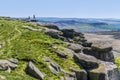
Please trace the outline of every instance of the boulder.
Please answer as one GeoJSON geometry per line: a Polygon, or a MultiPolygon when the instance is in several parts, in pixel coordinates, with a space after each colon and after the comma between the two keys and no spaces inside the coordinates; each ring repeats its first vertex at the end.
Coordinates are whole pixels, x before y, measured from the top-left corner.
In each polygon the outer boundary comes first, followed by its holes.
{"type": "Polygon", "coordinates": [[[53,62],[51,62],[49,66],[50,71],[54,74],[57,75],[58,73],[62,71],[61,67],[57,64],[53,62]]]}
{"type": "Polygon", "coordinates": [[[63,72],[65,76],[60,79],[62,80],[77,80],[75,72],[71,72],[63,71],[63,72]]]}
{"type": "Polygon", "coordinates": [[[57,55],[61,58],[67,58],[67,56],[64,52],[60,51],[56,51],[57,55]]]}
{"type": "Polygon", "coordinates": [[[86,42],[82,42],[82,46],[85,47],[91,47],[92,43],[90,42],[84,41],[86,42]]]}
{"type": "Polygon", "coordinates": [[[62,32],[54,29],[50,29],[46,28],[45,33],[46,34],[52,37],[53,38],[59,39],[62,34],[62,32]]]}
{"type": "Polygon", "coordinates": [[[90,76],[88,76],[89,80],[120,80],[119,75],[119,71],[116,65],[110,62],[101,62],[101,63],[99,68],[88,71],[88,75],[90,76]]]}
{"type": "Polygon", "coordinates": [[[11,59],[6,59],[9,61],[15,64],[19,63],[18,62],[18,60],[14,58],[9,58],[11,59]]]}
{"type": "Polygon", "coordinates": [[[30,61],[27,66],[26,69],[26,73],[40,80],[43,80],[45,76],[34,64],[30,61]]]}
{"type": "Polygon", "coordinates": [[[83,49],[83,53],[89,55],[91,55],[97,58],[98,59],[105,61],[112,62],[114,62],[114,56],[112,51],[112,47],[107,45],[108,44],[102,44],[98,43],[96,44],[94,43],[91,48],[87,47],[83,49]]]}
{"type": "Polygon", "coordinates": [[[79,44],[71,43],[66,42],[66,43],[68,46],[68,48],[76,52],[76,53],[80,53],[82,48],[83,47],[79,44]]]}
{"type": "Polygon", "coordinates": [[[56,75],[58,74],[58,71],[55,70],[57,69],[55,69],[50,65],[49,64],[49,68],[52,73],[56,75]]]}
{"type": "Polygon", "coordinates": [[[59,72],[60,71],[62,70],[60,66],[57,64],[53,62],[50,63],[50,64],[55,70],[59,72]]]}
{"type": "Polygon", "coordinates": [[[63,33],[63,36],[67,38],[71,38],[71,39],[77,36],[83,37],[83,34],[79,32],[74,31],[74,29],[64,29],[60,31],[64,32],[63,33]]]}
{"type": "Polygon", "coordinates": [[[0,74],[0,79],[3,80],[7,80],[5,76],[1,75],[0,74]]]}
{"type": "Polygon", "coordinates": [[[86,70],[97,68],[98,68],[100,63],[99,60],[92,56],[80,53],[78,54],[74,54],[74,57],[73,57],[76,63],[78,63],[86,70]]]}
{"type": "Polygon", "coordinates": [[[60,77],[60,80],[76,80],[76,79],[72,77],[64,76],[65,77],[60,77]]]}
{"type": "Polygon", "coordinates": [[[37,25],[40,26],[45,27],[50,29],[54,29],[59,30],[59,29],[56,25],[49,23],[44,23],[38,22],[37,25]]]}
{"type": "Polygon", "coordinates": [[[15,69],[17,67],[18,60],[17,59],[15,59],[16,61],[14,61],[14,59],[8,59],[8,60],[0,60],[0,70],[8,70],[11,71],[11,69],[15,69]],[[11,60],[11,61],[10,60],[11,60]],[[13,60],[13,61],[12,60],[13,60]],[[16,62],[17,61],[17,62],[16,62]]]}
{"type": "Polygon", "coordinates": [[[79,70],[75,69],[71,69],[73,73],[74,72],[75,72],[77,80],[87,80],[87,72],[83,69],[79,70]]]}
{"type": "Polygon", "coordinates": [[[72,58],[75,52],[72,50],[68,48],[61,48],[66,52],[67,52],[72,58]]]}

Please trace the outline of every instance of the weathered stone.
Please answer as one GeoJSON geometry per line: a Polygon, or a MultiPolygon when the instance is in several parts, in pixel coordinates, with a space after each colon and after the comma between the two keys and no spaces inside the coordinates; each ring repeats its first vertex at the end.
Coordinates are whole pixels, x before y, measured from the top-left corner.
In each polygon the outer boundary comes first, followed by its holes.
{"type": "Polygon", "coordinates": [[[59,39],[62,34],[62,32],[54,29],[50,29],[46,28],[45,33],[50,36],[54,38],[59,39]]]}
{"type": "Polygon", "coordinates": [[[93,43],[91,47],[93,48],[91,49],[95,49],[95,50],[103,52],[107,52],[112,51],[112,46],[109,44],[107,44],[103,42],[95,42],[97,43],[93,43]]]}
{"type": "Polygon", "coordinates": [[[83,34],[82,33],[74,31],[73,29],[65,29],[61,30],[63,32],[63,36],[67,38],[71,38],[71,39],[77,36],[81,36],[82,38],[83,34]]]}
{"type": "Polygon", "coordinates": [[[83,41],[82,46],[87,47],[91,47],[92,43],[90,42],[86,42],[88,41],[84,42],[83,41]]]}
{"type": "Polygon", "coordinates": [[[15,69],[17,66],[17,64],[15,64],[7,60],[0,60],[0,70],[7,70],[8,68],[15,69]]]}
{"type": "Polygon", "coordinates": [[[108,46],[101,44],[94,44],[94,46],[93,44],[91,48],[87,47],[83,49],[84,54],[92,55],[92,56],[96,57],[96,58],[101,60],[110,62],[114,62],[114,56],[112,51],[112,47],[107,45],[108,46]]]}
{"type": "Polygon", "coordinates": [[[67,80],[77,80],[75,72],[70,72],[63,70],[63,72],[65,75],[64,79],[67,80]]]}
{"type": "Polygon", "coordinates": [[[60,70],[61,72],[61,67],[57,64],[53,62],[50,63],[50,64],[55,70],[59,72],[60,70]]]}
{"type": "Polygon", "coordinates": [[[110,62],[101,62],[100,66],[99,67],[99,68],[88,71],[88,75],[90,76],[88,76],[89,80],[120,80],[119,73],[119,71],[116,65],[110,62]]]}
{"type": "Polygon", "coordinates": [[[80,64],[81,64],[82,67],[87,70],[91,69],[98,68],[100,61],[99,63],[99,59],[98,61],[95,57],[88,55],[80,53],[81,54],[74,54],[74,57],[73,57],[76,62],[80,64]]]}
{"type": "Polygon", "coordinates": [[[67,56],[64,52],[60,51],[56,51],[57,55],[62,58],[67,58],[67,56]]]}
{"type": "Polygon", "coordinates": [[[65,42],[67,43],[65,44],[67,44],[69,49],[71,49],[77,53],[80,53],[82,48],[82,46],[78,44],[72,43],[65,42]]]}
{"type": "Polygon", "coordinates": [[[110,62],[104,62],[106,63],[101,62],[103,63],[106,70],[107,75],[107,79],[110,80],[120,80],[120,75],[119,71],[117,67],[114,63],[110,62]]]}
{"type": "Polygon", "coordinates": [[[0,80],[7,80],[5,76],[1,75],[0,76],[0,80]]]}
{"type": "Polygon", "coordinates": [[[49,68],[52,73],[56,75],[58,74],[58,71],[55,70],[57,69],[55,69],[50,65],[49,64],[49,68]]]}
{"type": "Polygon", "coordinates": [[[63,50],[67,52],[72,58],[75,52],[72,50],[68,48],[63,48],[63,50]]]}
{"type": "Polygon", "coordinates": [[[77,80],[87,80],[87,72],[83,69],[79,70],[75,69],[70,69],[74,72],[75,72],[77,80]]]}
{"type": "Polygon", "coordinates": [[[57,75],[59,72],[63,72],[62,71],[61,67],[57,64],[53,62],[51,62],[49,66],[49,68],[53,74],[57,75]]]}
{"type": "Polygon", "coordinates": [[[45,27],[50,29],[54,29],[59,30],[59,29],[56,25],[49,23],[44,23],[38,22],[37,25],[40,26],[45,27]]]}
{"type": "Polygon", "coordinates": [[[40,79],[38,80],[43,80],[45,76],[34,64],[30,61],[27,66],[26,69],[26,73],[27,73],[34,77],[40,79]]]}
{"type": "Polygon", "coordinates": [[[6,59],[9,61],[15,64],[19,63],[18,62],[18,60],[14,58],[9,58],[11,59],[6,59]]]}
{"type": "Polygon", "coordinates": [[[51,61],[49,57],[44,57],[44,61],[46,62],[50,62],[51,61]]]}
{"type": "Polygon", "coordinates": [[[60,77],[60,80],[77,80],[75,78],[66,76],[64,77],[60,77]]]}

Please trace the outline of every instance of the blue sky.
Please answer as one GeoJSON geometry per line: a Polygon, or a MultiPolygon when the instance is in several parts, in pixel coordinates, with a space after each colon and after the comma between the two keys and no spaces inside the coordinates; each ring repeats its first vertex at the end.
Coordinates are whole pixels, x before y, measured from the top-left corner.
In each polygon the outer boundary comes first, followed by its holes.
{"type": "Polygon", "coordinates": [[[19,17],[23,17],[32,16],[34,13],[36,16],[43,17],[69,17],[86,18],[120,18],[120,0],[0,0],[0,16],[6,16],[19,17]]]}

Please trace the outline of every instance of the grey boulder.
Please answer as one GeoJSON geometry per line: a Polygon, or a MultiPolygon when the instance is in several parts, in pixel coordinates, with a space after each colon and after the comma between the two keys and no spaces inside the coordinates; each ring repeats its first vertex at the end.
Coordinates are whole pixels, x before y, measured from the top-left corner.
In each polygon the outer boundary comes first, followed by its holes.
{"type": "Polygon", "coordinates": [[[42,73],[34,64],[30,61],[27,66],[26,69],[26,73],[40,80],[43,80],[45,76],[46,75],[42,73]]]}

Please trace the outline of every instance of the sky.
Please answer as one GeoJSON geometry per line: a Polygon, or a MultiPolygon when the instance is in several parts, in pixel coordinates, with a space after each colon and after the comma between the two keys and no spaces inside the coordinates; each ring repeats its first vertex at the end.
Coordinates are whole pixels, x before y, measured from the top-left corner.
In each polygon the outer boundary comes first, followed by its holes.
{"type": "Polygon", "coordinates": [[[120,20],[120,0],[0,0],[0,16],[4,16],[19,17],[25,17],[32,16],[34,14],[38,17],[50,17],[73,18],[119,18],[120,20]]]}

